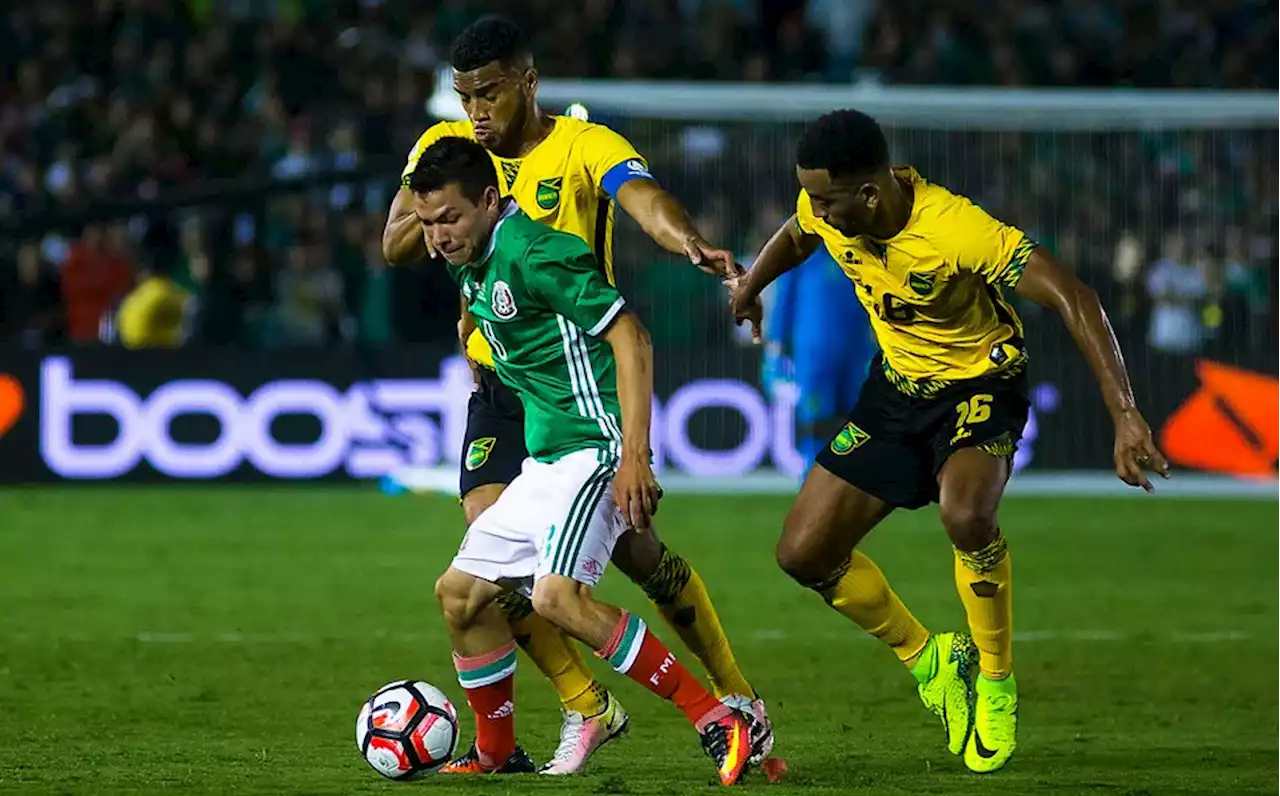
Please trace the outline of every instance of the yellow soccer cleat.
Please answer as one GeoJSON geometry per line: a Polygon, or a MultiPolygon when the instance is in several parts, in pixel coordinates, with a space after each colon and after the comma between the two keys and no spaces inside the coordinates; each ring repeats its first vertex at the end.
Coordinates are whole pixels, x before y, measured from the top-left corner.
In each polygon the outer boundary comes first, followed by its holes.
{"type": "Polygon", "coordinates": [[[965,748],[971,726],[973,697],[971,672],[977,658],[977,648],[968,633],[943,633],[932,635],[912,670],[918,682],[918,693],[925,707],[939,717],[946,733],[948,749],[958,756],[965,748]]]}
{"type": "Polygon", "coordinates": [[[975,685],[976,699],[973,730],[965,748],[964,760],[967,767],[974,772],[985,773],[996,771],[1006,764],[1016,748],[1017,696],[1015,678],[1011,675],[1001,680],[990,680],[984,676],[979,676],[975,685]]]}

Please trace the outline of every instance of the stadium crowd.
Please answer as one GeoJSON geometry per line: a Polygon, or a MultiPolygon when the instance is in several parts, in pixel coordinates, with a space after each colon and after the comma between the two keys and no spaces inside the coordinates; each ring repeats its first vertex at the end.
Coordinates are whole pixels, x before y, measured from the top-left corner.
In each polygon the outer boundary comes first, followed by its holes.
{"type": "MultiPolygon", "coordinates": [[[[431,14],[399,0],[45,0],[17,5],[0,19],[0,227],[0,341],[96,343],[114,331],[102,322],[137,284],[170,284],[182,294],[189,340],[262,346],[439,339],[452,333],[456,298],[442,274],[385,268],[377,244],[399,164],[413,139],[430,121],[423,108],[450,39],[480,13],[497,9],[527,17],[541,71],[548,76],[674,79],[1275,89],[1276,4],[1222,0],[1075,2],[1013,0],[967,5],[928,0],[585,0],[573,15],[557,0],[442,0],[431,14]]],[[[1276,133],[1269,131],[1055,134],[891,131],[897,155],[1055,248],[1099,285],[1118,317],[1162,351],[1194,351],[1226,335],[1232,344],[1261,345],[1275,325],[1277,195],[1276,133]]],[[[796,127],[767,123],[692,127],[625,119],[603,119],[633,139],[660,179],[688,201],[707,235],[749,255],[788,212],[795,193],[789,163],[796,127]]],[[[638,302],[668,307],[655,333],[660,345],[691,344],[725,323],[718,288],[689,269],[646,267],[665,256],[624,225],[617,251],[638,302]]]]}

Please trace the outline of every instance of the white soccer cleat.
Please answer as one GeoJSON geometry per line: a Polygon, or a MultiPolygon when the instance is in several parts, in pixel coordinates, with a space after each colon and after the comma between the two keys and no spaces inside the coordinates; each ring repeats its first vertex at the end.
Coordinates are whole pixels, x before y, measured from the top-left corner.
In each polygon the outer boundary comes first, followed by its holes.
{"type": "Polygon", "coordinates": [[[728,695],[719,700],[724,704],[740,712],[750,718],[751,746],[750,764],[758,766],[771,754],[774,744],[773,730],[763,700],[742,695],[728,695]]]}
{"type": "Polygon", "coordinates": [[[540,774],[556,776],[570,775],[581,772],[591,755],[603,745],[625,733],[629,725],[629,716],[618,701],[611,695],[606,695],[606,709],[596,716],[585,717],[580,712],[564,711],[564,722],[561,729],[560,742],[551,760],[539,770],[540,774]]]}

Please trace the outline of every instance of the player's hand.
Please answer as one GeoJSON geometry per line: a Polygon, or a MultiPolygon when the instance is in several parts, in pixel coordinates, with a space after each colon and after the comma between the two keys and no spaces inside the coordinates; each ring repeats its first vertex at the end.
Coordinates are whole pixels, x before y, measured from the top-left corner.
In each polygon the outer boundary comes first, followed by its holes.
{"type": "Polygon", "coordinates": [[[701,270],[724,279],[733,278],[742,272],[741,268],[735,264],[734,257],[730,251],[715,248],[707,241],[700,238],[692,238],[684,243],[684,251],[689,260],[701,270]]]}
{"type": "Polygon", "coordinates": [[[628,527],[640,531],[650,530],[652,516],[656,513],[662,492],[646,455],[625,456],[613,479],[613,488],[615,501],[628,527]]]}
{"type": "Polygon", "coordinates": [[[1128,410],[1122,414],[1116,423],[1116,434],[1114,450],[1115,472],[1120,479],[1131,486],[1139,486],[1148,492],[1154,492],[1154,488],[1143,470],[1157,473],[1163,478],[1169,478],[1169,463],[1155,445],[1149,427],[1137,410],[1128,410]]]}
{"type": "Polygon", "coordinates": [[[729,292],[731,309],[736,324],[740,326],[744,321],[750,324],[753,343],[760,344],[763,340],[763,307],[758,295],[747,299],[745,273],[740,271],[738,275],[724,281],[729,292]]]}

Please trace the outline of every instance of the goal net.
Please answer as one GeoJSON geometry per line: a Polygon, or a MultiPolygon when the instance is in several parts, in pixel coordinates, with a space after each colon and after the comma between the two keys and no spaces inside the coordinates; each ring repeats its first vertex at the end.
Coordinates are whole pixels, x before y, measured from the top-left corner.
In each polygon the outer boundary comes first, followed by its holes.
{"type": "MultiPolygon", "coordinates": [[[[592,117],[626,135],[647,159],[656,178],[685,202],[706,237],[748,261],[795,208],[794,145],[805,121],[834,108],[854,107],[876,116],[888,134],[894,161],[913,165],[928,179],[963,194],[1049,248],[1101,295],[1123,347],[1140,404],[1162,443],[1179,466],[1241,475],[1275,476],[1276,460],[1277,102],[1268,93],[963,89],[544,81],[540,85],[541,103],[554,113],[581,103],[592,117]]],[[[727,318],[725,293],[714,281],[659,250],[630,220],[622,219],[614,248],[620,284],[655,336],[660,401],[659,464],[676,469],[729,477],[771,468],[794,476],[804,466],[795,449],[794,401],[804,399],[727,318]]],[[[1108,469],[1112,427],[1091,374],[1062,325],[1051,313],[1014,298],[1027,326],[1033,411],[1017,466],[1045,470],[1108,469]]],[[[825,304],[847,302],[847,285],[821,255],[801,268],[835,272],[834,280],[808,279],[798,314],[829,318],[825,304]]],[[[866,335],[862,313],[843,309],[830,335],[866,335]]],[[[458,114],[444,79],[432,108],[439,115],[458,114]]]]}

